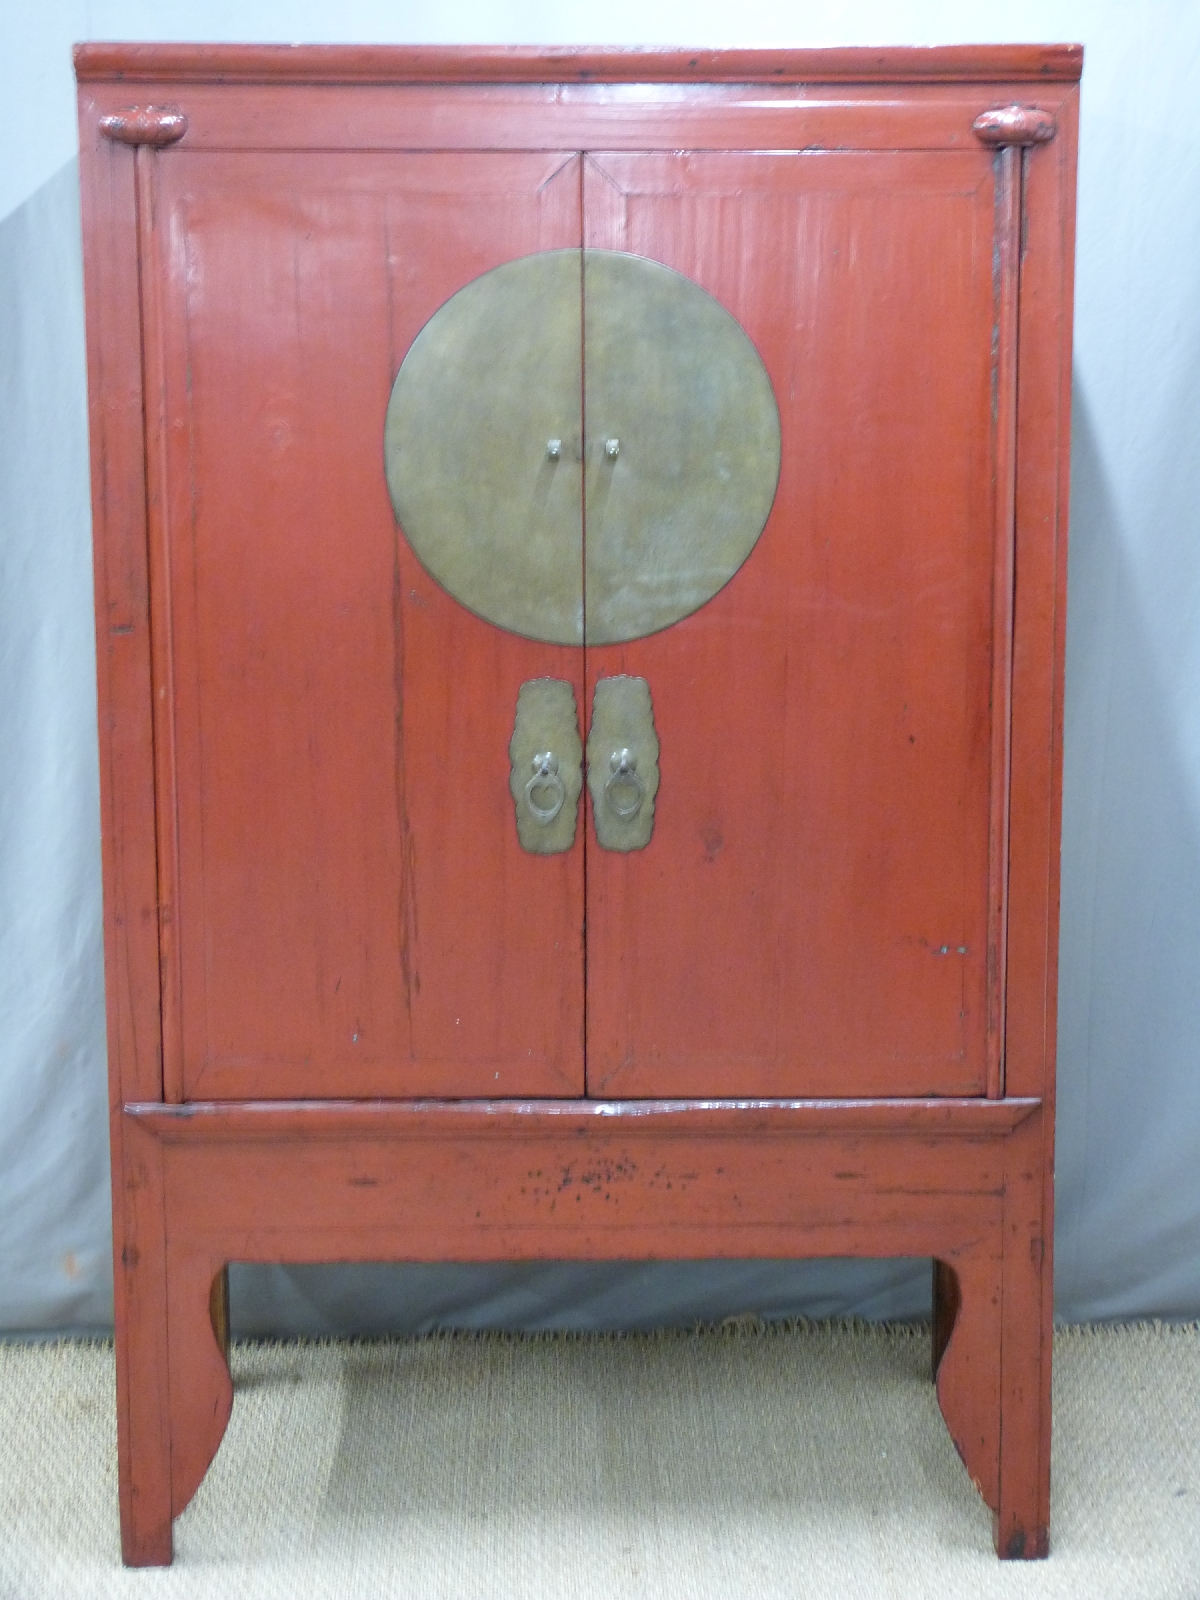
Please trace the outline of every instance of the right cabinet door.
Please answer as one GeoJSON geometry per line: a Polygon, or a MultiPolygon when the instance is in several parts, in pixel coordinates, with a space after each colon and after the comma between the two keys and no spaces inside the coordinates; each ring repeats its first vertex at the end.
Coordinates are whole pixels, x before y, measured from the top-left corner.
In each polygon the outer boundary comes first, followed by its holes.
{"type": "MultiPolygon", "coordinates": [[[[588,712],[599,680],[624,675],[645,679],[652,701],[660,777],[650,844],[623,852],[601,847],[591,818],[587,846],[587,1092],[608,1097],[754,1097],[974,1095],[986,1092],[999,1052],[1007,696],[1010,600],[1002,476],[1012,468],[1003,442],[1002,365],[1013,360],[1003,233],[1013,214],[989,150],[933,152],[589,154],[584,163],[585,245],[650,258],[694,279],[738,320],[761,356],[778,402],[781,450],[777,492],[758,543],[715,598],[657,633],[586,649],[588,712]]],[[[605,433],[637,435],[639,397],[631,393],[629,417],[588,415],[585,546],[608,512],[595,475],[605,433]]],[[[612,470],[637,472],[636,450],[622,450],[612,470]]]]}

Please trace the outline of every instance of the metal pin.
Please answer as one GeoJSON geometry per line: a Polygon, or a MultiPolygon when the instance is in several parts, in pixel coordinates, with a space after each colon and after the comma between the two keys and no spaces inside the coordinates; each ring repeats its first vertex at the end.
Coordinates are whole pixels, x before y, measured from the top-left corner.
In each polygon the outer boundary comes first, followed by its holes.
{"type": "Polygon", "coordinates": [[[620,447],[618,438],[611,438],[606,441],[605,448],[605,452],[608,458],[614,460],[618,457],[620,447]]]}
{"type": "Polygon", "coordinates": [[[547,441],[546,451],[548,458],[555,461],[560,458],[562,449],[562,443],[561,439],[553,438],[547,441]]]}

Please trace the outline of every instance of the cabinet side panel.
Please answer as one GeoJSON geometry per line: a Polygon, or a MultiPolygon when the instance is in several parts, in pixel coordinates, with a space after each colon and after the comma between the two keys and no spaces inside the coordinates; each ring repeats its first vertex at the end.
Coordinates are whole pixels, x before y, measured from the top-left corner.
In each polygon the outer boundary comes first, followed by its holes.
{"type": "MultiPolygon", "coordinates": [[[[1025,1235],[1017,1228],[1006,1238],[1005,1297],[1015,1276],[1026,1298],[1024,1314],[1040,1329],[1039,1393],[1026,1392],[1022,1409],[1038,1514],[1026,1533],[1032,1554],[1046,1546],[1050,1500],[1051,1361],[1053,1312],[1055,1082],[1071,382],[1078,94],[1075,88],[1059,111],[1057,136],[1050,144],[1025,152],[1025,240],[1021,285],[1011,799],[1010,806],[1009,926],[1005,1080],[1007,1095],[1039,1095],[1045,1109],[1013,1147],[1020,1156],[1026,1191],[1025,1235]]],[[[1010,1497],[1002,1481],[1002,1502],[1010,1497]]]]}
{"type": "Polygon", "coordinates": [[[134,153],[100,137],[86,95],[81,102],[81,172],[92,483],[108,1045],[114,1102],[161,1095],[160,1016],[149,615],[134,153]]]}
{"type": "Polygon", "coordinates": [[[91,454],[106,995],[112,1186],[119,1487],[124,1557],[133,1564],[169,1560],[171,1544],[161,1325],[162,1245],[161,1155],[154,1142],[129,1127],[121,1105],[143,1095],[158,1101],[162,1092],[151,682],[134,152],[102,138],[90,94],[80,93],[80,160],[91,454]]]}

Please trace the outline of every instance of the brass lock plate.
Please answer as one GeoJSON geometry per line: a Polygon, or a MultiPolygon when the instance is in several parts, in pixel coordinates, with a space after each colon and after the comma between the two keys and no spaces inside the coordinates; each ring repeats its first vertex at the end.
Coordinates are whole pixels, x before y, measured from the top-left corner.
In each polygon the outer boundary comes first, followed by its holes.
{"type": "Polygon", "coordinates": [[[570,850],[574,844],[579,800],[582,789],[582,750],[574,689],[570,682],[542,677],[522,684],[518,693],[513,735],[510,742],[510,789],[515,809],[518,837],[523,849],[536,854],[554,854],[570,850]]]}
{"type": "Polygon", "coordinates": [[[659,787],[659,747],[649,686],[645,678],[621,675],[598,679],[595,689],[591,724],[587,741],[588,783],[597,838],[602,847],[616,852],[643,849],[650,841],[654,825],[655,798],[659,787]]]}
{"type": "Polygon", "coordinates": [[[415,340],[395,379],[385,426],[385,464],[393,507],[406,538],[434,579],[475,614],[524,637],[563,644],[626,642],[659,631],[695,611],[713,597],[742,565],[762,532],[774,498],[781,463],[779,415],[768,375],[752,342],[731,314],[693,280],[657,262],[617,252],[573,249],[534,254],[504,264],[467,285],[438,310],[415,340]]]}

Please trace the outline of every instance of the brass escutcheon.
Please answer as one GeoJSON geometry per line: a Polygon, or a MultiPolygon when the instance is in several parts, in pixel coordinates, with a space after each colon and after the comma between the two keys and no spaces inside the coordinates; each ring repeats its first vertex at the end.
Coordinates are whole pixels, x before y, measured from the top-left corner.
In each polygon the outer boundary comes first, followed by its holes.
{"type": "Polygon", "coordinates": [[[519,841],[524,849],[534,854],[553,854],[570,850],[574,844],[579,798],[582,788],[582,750],[574,688],[570,682],[542,677],[524,682],[519,688],[513,732],[509,748],[511,765],[510,784],[519,841]]]}
{"type": "Polygon", "coordinates": [[[645,678],[622,675],[598,679],[595,690],[591,726],[587,742],[588,780],[597,840],[604,849],[625,852],[644,848],[650,841],[654,828],[655,800],[659,785],[659,747],[649,686],[645,678]]]}

